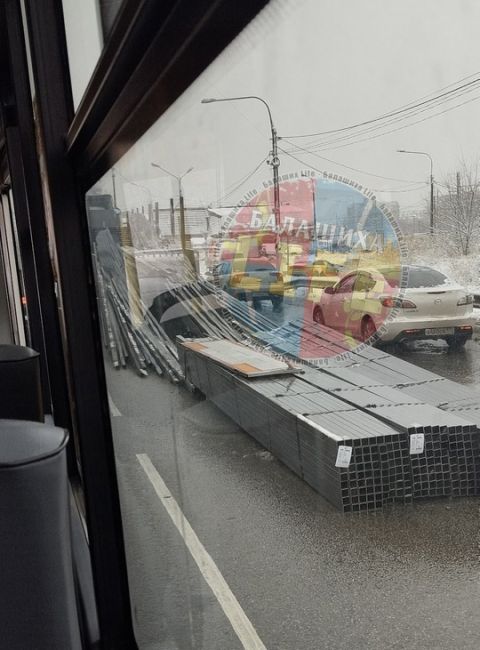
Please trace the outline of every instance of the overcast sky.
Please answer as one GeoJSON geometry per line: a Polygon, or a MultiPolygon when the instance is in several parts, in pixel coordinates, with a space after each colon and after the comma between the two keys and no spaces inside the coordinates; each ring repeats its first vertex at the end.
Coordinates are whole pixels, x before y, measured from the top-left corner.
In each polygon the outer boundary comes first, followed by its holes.
{"type": "MultiPolygon", "coordinates": [[[[177,184],[150,164],[154,160],[177,176],[194,166],[183,182],[185,198],[191,204],[215,204],[236,182],[251,173],[268,153],[270,131],[266,110],[260,102],[246,101],[201,105],[201,98],[258,95],[269,103],[279,135],[285,137],[337,129],[371,119],[413,102],[453,89],[456,82],[469,83],[480,77],[479,49],[480,2],[474,0],[273,0],[267,7],[116,166],[120,176],[119,200],[127,207],[154,199],[164,204],[177,192],[177,184]]],[[[358,136],[352,140],[369,139],[363,142],[341,141],[323,145],[317,156],[298,150],[294,153],[301,163],[281,152],[281,173],[311,167],[337,172],[381,192],[381,200],[398,200],[404,208],[423,205],[428,197],[429,162],[426,157],[395,153],[400,148],[426,151],[433,157],[435,178],[442,182],[447,174],[456,170],[460,157],[472,162],[480,155],[478,119],[480,108],[480,81],[457,99],[409,118],[408,123],[427,117],[426,121],[378,138],[378,129],[358,136]],[[468,103],[436,117],[432,114],[476,98],[468,103]],[[382,179],[362,172],[368,172],[398,180],[382,179]],[[349,170],[336,162],[361,171],[349,170]]],[[[223,200],[229,206],[272,174],[265,163],[246,183],[223,200]]],[[[295,144],[308,149],[326,136],[290,140],[295,144]]],[[[408,124],[405,119],[382,130],[397,129],[408,124]]],[[[280,147],[292,151],[292,145],[282,139],[280,147]]],[[[108,176],[98,185],[107,189],[110,181],[108,176]]]]}

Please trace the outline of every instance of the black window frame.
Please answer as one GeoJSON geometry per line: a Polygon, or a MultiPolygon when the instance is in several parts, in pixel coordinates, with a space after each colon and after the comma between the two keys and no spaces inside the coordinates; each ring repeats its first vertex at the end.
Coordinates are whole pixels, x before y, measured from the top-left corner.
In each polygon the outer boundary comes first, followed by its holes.
{"type": "MultiPolygon", "coordinates": [[[[234,7],[228,0],[199,0],[193,4],[185,0],[124,0],[88,87],[76,113],[73,109],[61,0],[25,0],[24,5],[36,94],[35,109],[42,136],[40,143],[30,138],[23,149],[10,157],[10,163],[23,164],[21,154],[33,156],[39,147],[44,158],[47,183],[41,186],[48,195],[51,208],[49,214],[36,214],[34,227],[41,229],[48,221],[55,235],[56,272],[61,287],[62,337],[65,353],[63,378],[60,368],[52,381],[64,381],[66,371],[72,390],[61,397],[79,437],[82,473],[102,647],[118,650],[136,647],[132,623],[116,472],[90,249],[85,201],[85,193],[145,132],[195,80],[266,4],[268,0],[246,0],[234,7]]],[[[11,34],[22,25],[20,0],[3,0],[10,19],[5,20],[11,34]]],[[[25,56],[16,51],[10,65],[28,79],[25,56]]],[[[32,99],[24,94],[22,101],[12,109],[24,115],[33,114],[32,99]]],[[[46,273],[50,260],[36,260],[36,270],[46,273]]],[[[33,201],[32,189],[22,181],[27,200],[33,201]]],[[[20,186],[19,166],[13,175],[13,185],[20,186]]],[[[55,289],[52,279],[45,276],[51,292],[55,289]]],[[[43,315],[40,311],[33,319],[40,325],[43,315]]],[[[48,245],[48,238],[42,233],[42,246],[48,245]]],[[[20,136],[24,136],[29,127],[22,125],[20,136]]],[[[48,360],[54,352],[47,349],[48,360]]]]}

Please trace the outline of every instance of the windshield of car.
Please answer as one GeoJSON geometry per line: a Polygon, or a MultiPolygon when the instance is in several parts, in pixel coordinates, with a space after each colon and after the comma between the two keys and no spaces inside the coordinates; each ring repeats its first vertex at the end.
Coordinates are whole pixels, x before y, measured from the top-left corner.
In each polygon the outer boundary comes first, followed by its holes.
{"type": "Polygon", "coordinates": [[[248,272],[274,271],[275,271],[274,265],[269,262],[248,262],[245,267],[245,270],[248,272]]]}

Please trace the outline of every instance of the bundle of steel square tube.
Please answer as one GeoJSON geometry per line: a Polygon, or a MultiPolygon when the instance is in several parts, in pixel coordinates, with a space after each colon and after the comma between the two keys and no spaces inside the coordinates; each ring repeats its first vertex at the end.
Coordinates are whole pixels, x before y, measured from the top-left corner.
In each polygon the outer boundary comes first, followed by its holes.
{"type": "MultiPolygon", "coordinates": [[[[476,392],[372,348],[364,348],[320,368],[306,366],[304,374],[285,377],[245,379],[191,349],[187,349],[179,342],[180,361],[187,379],[261,444],[338,508],[346,512],[377,508],[392,502],[408,502],[423,497],[479,495],[480,489],[480,413],[476,392]],[[340,447],[350,449],[351,456],[347,467],[338,462],[340,447]],[[412,438],[421,436],[421,448],[412,449],[412,438]]],[[[295,348],[285,330],[302,336],[302,323],[298,322],[258,337],[259,341],[267,337],[272,348],[294,358],[295,348]]],[[[324,328],[308,325],[306,334],[327,337],[331,334],[324,328]]]]}

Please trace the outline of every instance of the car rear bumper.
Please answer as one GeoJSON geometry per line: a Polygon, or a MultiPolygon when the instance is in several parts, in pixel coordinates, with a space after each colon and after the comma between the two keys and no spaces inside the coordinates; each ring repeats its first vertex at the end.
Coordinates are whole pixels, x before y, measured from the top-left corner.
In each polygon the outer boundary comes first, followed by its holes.
{"type": "Polygon", "coordinates": [[[285,283],[286,288],[295,289],[299,287],[316,288],[322,289],[326,287],[335,285],[338,280],[338,276],[313,276],[309,277],[305,276],[291,276],[285,283]]]}
{"type": "Polygon", "coordinates": [[[381,335],[381,341],[386,342],[399,342],[408,340],[427,339],[444,339],[451,336],[459,336],[471,338],[473,334],[473,330],[476,320],[470,315],[452,319],[437,319],[426,322],[424,320],[416,322],[415,320],[396,320],[386,325],[387,331],[381,335]]]}
{"type": "Polygon", "coordinates": [[[239,288],[239,289],[231,290],[227,291],[234,297],[241,300],[264,300],[279,299],[283,299],[284,295],[283,287],[276,289],[267,291],[259,290],[252,290],[239,288]]]}

